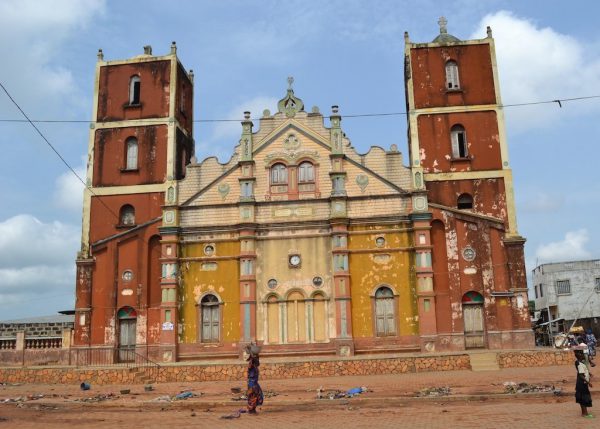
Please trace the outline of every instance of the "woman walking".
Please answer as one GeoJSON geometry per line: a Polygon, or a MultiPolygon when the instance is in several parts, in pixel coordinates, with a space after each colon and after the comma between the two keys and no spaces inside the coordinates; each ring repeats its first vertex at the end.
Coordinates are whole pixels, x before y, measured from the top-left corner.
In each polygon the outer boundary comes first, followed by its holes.
{"type": "Polygon", "coordinates": [[[591,328],[588,328],[586,332],[585,341],[587,344],[589,353],[588,354],[590,362],[592,366],[595,366],[594,360],[596,355],[596,350],[597,340],[591,328]]]}
{"type": "Polygon", "coordinates": [[[245,350],[248,356],[247,361],[248,361],[247,384],[248,390],[247,388],[248,414],[256,414],[256,407],[262,405],[264,399],[262,390],[258,382],[259,376],[259,347],[254,344],[249,344],[245,350]]]}
{"type": "Polygon", "coordinates": [[[575,354],[576,360],[575,365],[577,373],[576,390],[575,397],[577,402],[581,408],[582,417],[591,418],[595,417],[588,411],[588,407],[592,407],[592,401],[589,387],[593,387],[590,381],[590,374],[588,368],[585,363],[585,358],[582,350],[575,350],[575,354]]]}

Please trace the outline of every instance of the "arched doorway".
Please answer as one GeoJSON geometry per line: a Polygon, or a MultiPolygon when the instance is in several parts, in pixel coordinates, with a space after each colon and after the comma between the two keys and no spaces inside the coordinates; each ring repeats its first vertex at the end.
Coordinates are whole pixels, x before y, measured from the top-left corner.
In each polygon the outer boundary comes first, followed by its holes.
{"type": "Polygon", "coordinates": [[[131,307],[127,306],[120,309],[117,314],[119,325],[118,362],[129,362],[135,360],[136,330],[137,312],[131,307]]]}
{"type": "Polygon", "coordinates": [[[303,294],[297,291],[292,291],[287,298],[287,341],[290,343],[305,343],[307,338],[306,333],[306,329],[305,298],[303,294]]]}
{"type": "Polygon", "coordinates": [[[375,306],[376,328],[376,336],[380,337],[396,335],[396,320],[394,308],[394,295],[392,290],[388,287],[383,286],[377,289],[375,293],[375,306]]]}
{"type": "Polygon", "coordinates": [[[201,300],[200,306],[201,316],[201,342],[206,343],[210,343],[219,342],[220,338],[220,303],[218,298],[212,294],[206,294],[201,300]]]}
{"type": "Polygon", "coordinates": [[[482,295],[474,291],[469,291],[463,295],[462,301],[464,326],[465,348],[481,348],[485,346],[485,333],[483,311],[483,305],[484,301],[482,295]]]}
{"type": "Polygon", "coordinates": [[[278,297],[274,295],[270,295],[267,300],[267,304],[268,342],[270,344],[280,344],[280,309],[278,297]]]}

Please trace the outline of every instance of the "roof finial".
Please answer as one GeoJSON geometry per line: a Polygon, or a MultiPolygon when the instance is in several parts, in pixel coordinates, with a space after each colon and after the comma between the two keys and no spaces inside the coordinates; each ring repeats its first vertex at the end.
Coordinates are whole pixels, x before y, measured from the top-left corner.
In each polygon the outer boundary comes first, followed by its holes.
{"type": "Polygon", "coordinates": [[[439,18],[438,23],[440,27],[440,34],[446,34],[447,32],[447,23],[448,23],[447,19],[443,16],[439,18]]]}
{"type": "Polygon", "coordinates": [[[288,90],[292,90],[292,86],[294,82],[294,78],[291,76],[290,75],[287,79],[288,85],[288,90]]]}

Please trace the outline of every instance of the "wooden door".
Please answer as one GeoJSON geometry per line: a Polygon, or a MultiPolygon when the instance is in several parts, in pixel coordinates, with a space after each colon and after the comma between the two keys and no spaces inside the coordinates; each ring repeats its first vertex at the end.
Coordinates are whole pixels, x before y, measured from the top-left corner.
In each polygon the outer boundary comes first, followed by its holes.
{"type": "Polygon", "coordinates": [[[287,338],[288,342],[306,342],[306,320],[304,296],[298,292],[293,292],[288,296],[287,309],[287,338]]]}
{"type": "Polygon", "coordinates": [[[202,308],[202,342],[219,342],[219,326],[220,322],[219,305],[215,305],[203,303],[202,308]]]}
{"type": "Polygon", "coordinates": [[[463,308],[464,328],[465,338],[465,348],[479,348],[484,347],[484,332],[483,309],[483,305],[478,304],[476,305],[464,305],[463,308]]]}
{"type": "Polygon", "coordinates": [[[393,292],[388,288],[380,288],[376,293],[375,299],[376,327],[376,336],[391,336],[396,335],[396,328],[393,292]]]}
{"type": "Polygon", "coordinates": [[[317,342],[322,342],[327,340],[326,328],[327,326],[326,303],[324,295],[318,294],[313,298],[315,298],[313,306],[314,336],[314,340],[317,342]]]}
{"type": "Polygon", "coordinates": [[[119,362],[125,362],[134,361],[136,340],[136,319],[120,319],[119,340],[119,362]]]}

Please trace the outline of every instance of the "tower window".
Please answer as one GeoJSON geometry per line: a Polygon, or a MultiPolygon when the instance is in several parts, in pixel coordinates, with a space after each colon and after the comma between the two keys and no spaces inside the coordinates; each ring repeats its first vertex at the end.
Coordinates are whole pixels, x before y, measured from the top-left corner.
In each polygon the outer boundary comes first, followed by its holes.
{"type": "Polygon", "coordinates": [[[135,210],[133,206],[129,205],[124,205],[123,207],[122,205],[120,212],[120,217],[119,215],[121,225],[127,226],[131,226],[135,225],[135,210]]]}
{"type": "Polygon", "coordinates": [[[138,144],[137,139],[133,138],[127,139],[126,144],[126,170],[134,170],[138,168],[138,144]]]}
{"type": "Polygon", "coordinates": [[[280,163],[273,165],[271,169],[271,183],[274,184],[287,184],[287,169],[285,165],[280,163]]]}
{"type": "Polygon", "coordinates": [[[466,158],[468,155],[467,145],[466,132],[463,126],[459,125],[456,125],[451,128],[451,132],[452,154],[453,158],[466,158]]]}
{"type": "Polygon", "coordinates": [[[458,69],[458,64],[454,61],[448,61],[445,66],[446,78],[446,89],[459,89],[460,87],[458,69]]]}
{"type": "Polygon", "coordinates": [[[129,105],[135,105],[140,104],[140,96],[141,84],[140,77],[136,75],[131,77],[130,81],[129,90],[129,105]]]}
{"type": "Polygon", "coordinates": [[[312,163],[308,162],[302,162],[299,166],[299,173],[298,180],[300,183],[307,182],[314,182],[314,168],[312,163]]]}
{"type": "Polygon", "coordinates": [[[473,207],[473,199],[471,195],[466,193],[460,195],[457,200],[457,208],[460,209],[472,209],[473,207]]]}

